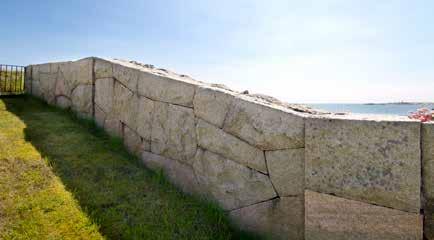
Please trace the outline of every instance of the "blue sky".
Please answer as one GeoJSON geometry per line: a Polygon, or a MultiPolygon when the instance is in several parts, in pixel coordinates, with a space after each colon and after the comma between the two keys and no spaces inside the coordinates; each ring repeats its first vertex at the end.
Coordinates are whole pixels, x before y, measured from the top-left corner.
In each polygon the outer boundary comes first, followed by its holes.
{"type": "Polygon", "coordinates": [[[289,102],[372,102],[409,101],[434,101],[434,1],[371,1],[333,0],[303,1],[279,0],[221,0],[217,1],[175,0],[160,1],[130,0],[20,1],[2,0],[0,20],[3,26],[0,36],[0,63],[25,65],[35,63],[76,59],[89,56],[96,56],[129,59],[152,64],[192,76],[198,80],[225,84],[235,89],[270,95],[289,102]]]}

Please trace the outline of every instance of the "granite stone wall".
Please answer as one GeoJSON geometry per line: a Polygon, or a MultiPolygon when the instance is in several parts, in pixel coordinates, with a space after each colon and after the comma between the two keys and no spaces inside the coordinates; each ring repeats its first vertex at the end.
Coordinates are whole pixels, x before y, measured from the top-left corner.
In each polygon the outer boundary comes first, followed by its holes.
{"type": "Polygon", "coordinates": [[[431,220],[430,199],[434,199],[434,164],[434,127],[403,117],[384,117],[360,115],[347,115],[341,116],[323,113],[295,105],[286,104],[270,97],[237,92],[221,85],[202,83],[187,76],[131,61],[111,60],[92,57],[72,62],[52,63],[31,65],[27,68],[26,91],[62,108],[70,108],[82,116],[92,118],[109,133],[122,138],[128,150],[140,158],[149,169],[162,169],[170,180],[186,193],[200,195],[218,203],[240,228],[279,239],[423,239],[423,213],[425,213],[425,235],[433,237],[430,232],[431,220]]]}

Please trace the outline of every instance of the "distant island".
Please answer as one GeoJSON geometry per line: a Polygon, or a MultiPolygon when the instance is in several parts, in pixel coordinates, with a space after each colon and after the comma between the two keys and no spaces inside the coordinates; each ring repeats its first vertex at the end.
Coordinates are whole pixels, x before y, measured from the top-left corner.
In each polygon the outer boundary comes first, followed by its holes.
{"type": "Polygon", "coordinates": [[[434,102],[409,102],[402,101],[398,102],[382,103],[366,103],[362,105],[421,105],[428,104],[426,105],[434,104],[434,102]]]}

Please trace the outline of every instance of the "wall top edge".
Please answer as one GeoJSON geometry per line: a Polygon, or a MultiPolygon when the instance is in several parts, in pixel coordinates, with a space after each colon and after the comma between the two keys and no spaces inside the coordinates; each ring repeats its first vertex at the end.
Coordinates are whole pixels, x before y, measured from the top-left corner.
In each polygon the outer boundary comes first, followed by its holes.
{"type": "MultiPolygon", "coordinates": [[[[37,66],[47,64],[52,64],[69,63],[92,59],[109,62],[113,64],[117,64],[143,72],[170,79],[195,85],[199,87],[208,88],[215,91],[221,91],[233,95],[237,98],[246,101],[289,113],[301,117],[311,119],[324,119],[347,120],[363,121],[384,122],[407,122],[420,123],[419,121],[411,119],[405,116],[384,115],[370,114],[360,114],[348,113],[341,115],[317,109],[301,104],[290,104],[273,97],[261,94],[251,94],[247,92],[238,92],[222,84],[218,84],[208,83],[196,80],[185,74],[179,74],[163,68],[159,68],[149,64],[145,64],[134,61],[119,59],[111,59],[91,56],[73,61],[51,62],[40,64],[32,64],[28,66],[37,66]]],[[[424,124],[434,124],[433,122],[424,124]]]]}

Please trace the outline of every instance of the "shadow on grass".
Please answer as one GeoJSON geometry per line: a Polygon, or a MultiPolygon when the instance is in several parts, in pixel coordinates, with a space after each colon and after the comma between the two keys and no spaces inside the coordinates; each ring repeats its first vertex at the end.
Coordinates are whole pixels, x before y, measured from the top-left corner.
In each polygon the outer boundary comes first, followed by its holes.
{"type": "Polygon", "coordinates": [[[21,119],[26,125],[25,132],[26,140],[32,143],[51,166],[54,172],[77,200],[90,219],[100,227],[100,232],[109,239],[258,239],[253,236],[233,230],[225,213],[213,204],[205,202],[195,197],[186,195],[168,183],[162,174],[153,172],[144,168],[136,158],[126,152],[120,139],[111,138],[95,125],[92,121],[79,119],[73,113],[49,106],[41,101],[29,96],[2,98],[8,111],[13,113],[21,119]]]}

